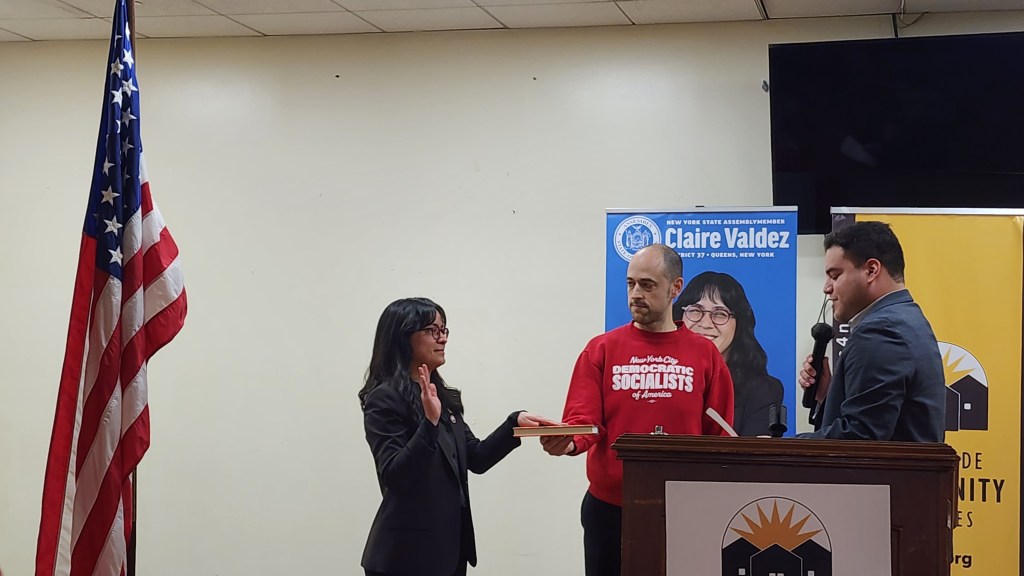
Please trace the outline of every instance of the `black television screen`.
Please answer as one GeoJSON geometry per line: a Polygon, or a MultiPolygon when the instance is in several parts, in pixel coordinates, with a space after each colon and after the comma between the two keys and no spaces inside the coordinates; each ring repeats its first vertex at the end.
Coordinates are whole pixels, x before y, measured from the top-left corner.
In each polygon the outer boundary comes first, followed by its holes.
{"type": "Polygon", "coordinates": [[[1024,207],[1024,33],[1012,33],[770,45],[769,49],[773,204],[799,206],[798,225],[799,233],[824,233],[830,230],[829,206],[904,207],[1024,207]]]}

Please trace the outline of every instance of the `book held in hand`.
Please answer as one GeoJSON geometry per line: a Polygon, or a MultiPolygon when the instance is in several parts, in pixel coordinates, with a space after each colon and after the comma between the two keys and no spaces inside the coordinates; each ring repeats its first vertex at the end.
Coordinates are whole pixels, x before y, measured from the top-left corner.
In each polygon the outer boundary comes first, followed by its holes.
{"type": "Polygon", "coordinates": [[[549,426],[529,427],[514,427],[514,437],[566,436],[585,435],[594,435],[598,434],[598,430],[597,426],[591,425],[553,425],[549,426]]]}

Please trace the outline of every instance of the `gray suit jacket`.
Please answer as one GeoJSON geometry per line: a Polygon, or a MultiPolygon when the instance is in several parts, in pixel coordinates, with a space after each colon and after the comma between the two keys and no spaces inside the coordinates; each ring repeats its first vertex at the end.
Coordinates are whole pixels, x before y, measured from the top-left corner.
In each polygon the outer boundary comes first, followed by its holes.
{"type": "Polygon", "coordinates": [[[818,414],[815,432],[800,436],[816,438],[921,442],[944,442],[946,389],[942,362],[932,328],[907,290],[901,290],[882,297],[852,329],[849,339],[834,369],[823,412],[818,414]]]}

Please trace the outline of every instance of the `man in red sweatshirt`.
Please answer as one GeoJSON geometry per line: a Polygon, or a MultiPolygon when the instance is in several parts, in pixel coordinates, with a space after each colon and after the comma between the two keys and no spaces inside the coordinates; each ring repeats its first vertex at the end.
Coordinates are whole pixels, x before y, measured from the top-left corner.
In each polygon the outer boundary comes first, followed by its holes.
{"type": "Polygon", "coordinates": [[[713,342],[673,322],[671,306],[683,287],[681,258],[674,250],[660,243],[643,248],[635,254],[628,265],[626,282],[632,322],[591,339],[578,358],[570,383],[562,421],[570,425],[598,425],[599,435],[541,438],[545,450],[554,456],[587,454],[588,490],[583,501],[581,514],[584,531],[585,576],[619,576],[621,563],[622,465],[610,445],[623,433],[651,433],[659,424],[666,434],[727,435],[705,412],[710,406],[732,426],[734,395],[731,377],[724,361],[713,342]]]}

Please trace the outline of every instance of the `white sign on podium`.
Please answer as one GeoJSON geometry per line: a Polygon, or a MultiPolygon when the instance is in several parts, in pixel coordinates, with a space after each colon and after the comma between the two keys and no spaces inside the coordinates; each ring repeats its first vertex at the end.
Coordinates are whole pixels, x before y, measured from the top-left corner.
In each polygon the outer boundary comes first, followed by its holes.
{"type": "Polygon", "coordinates": [[[693,482],[666,482],[666,576],[891,576],[890,519],[890,495],[888,485],[866,485],[693,482]]]}

